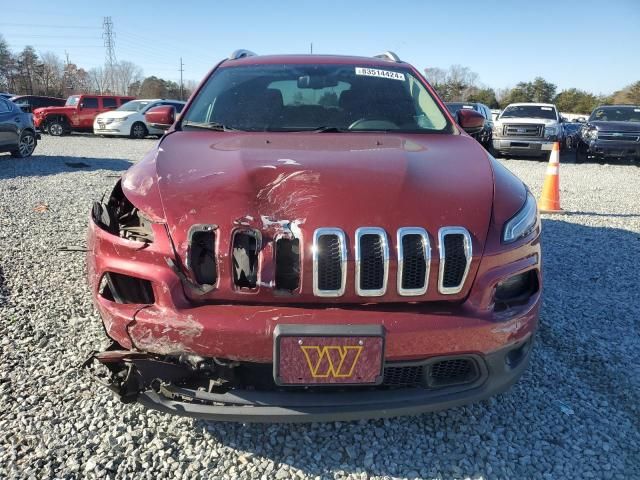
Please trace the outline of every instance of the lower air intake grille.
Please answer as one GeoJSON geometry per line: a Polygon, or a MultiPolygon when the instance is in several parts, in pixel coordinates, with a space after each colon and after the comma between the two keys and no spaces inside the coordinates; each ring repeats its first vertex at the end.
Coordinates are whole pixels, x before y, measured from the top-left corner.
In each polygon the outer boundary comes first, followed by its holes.
{"type": "Polygon", "coordinates": [[[439,361],[430,365],[428,371],[428,384],[433,387],[438,387],[456,384],[472,382],[478,377],[478,370],[474,361],[467,358],[459,358],[457,359],[445,360],[439,361]]]}
{"type": "Polygon", "coordinates": [[[345,264],[346,260],[344,250],[344,234],[330,232],[324,233],[316,231],[315,245],[316,287],[316,294],[323,296],[337,296],[342,294],[344,290],[343,279],[345,264]]]}
{"type": "Polygon", "coordinates": [[[424,382],[424,367],[421,365],[417,366],[391,367],[385,367],[383,384],[387,386],[421,386],[424,382]]]}

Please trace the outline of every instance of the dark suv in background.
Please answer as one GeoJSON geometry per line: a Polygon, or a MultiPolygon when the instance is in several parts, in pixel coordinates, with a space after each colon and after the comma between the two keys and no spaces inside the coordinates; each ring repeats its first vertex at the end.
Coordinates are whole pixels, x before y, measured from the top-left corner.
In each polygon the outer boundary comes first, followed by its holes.
{"type": "Polygon", "coordinates": [[[46,96],[26,95],[12,97],[11,99],[15,104],[19,106],[22,111],[28,113],[32,113],[35,108],[65,106],[66,99],[46,96]]]}
{"type": "Polygon", "coordinates": [[[468,109],[473,110],[481,114],[485,119],[484,125],[481,131],[473,135],[471,135],[487,149],[491,147],[492,142],[493,120],[491,110],[487,105],[476,102],[447,102],[446,105],[448,109],[455,117],[458,111],[462,109],[468,109]]]}
{"type": "Polygon", "coordinates": [[[631,157],[640,162],[640,106],[635,105],[611,105],[609,106],[600,106],[594,109],[587,122],[581,129],[577,145],[576,160],[580,164],[590,158],[603,159],[609,157],[631,157]]]}

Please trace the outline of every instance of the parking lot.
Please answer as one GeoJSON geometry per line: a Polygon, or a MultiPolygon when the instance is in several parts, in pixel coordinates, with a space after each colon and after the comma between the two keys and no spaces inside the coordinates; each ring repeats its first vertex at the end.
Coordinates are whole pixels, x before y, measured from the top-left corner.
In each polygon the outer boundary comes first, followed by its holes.
{"type": "MultiPolygon", "coordinates": [[[[123,478],[336,478],[640,478],[640,371],[637,360],[640,330],[639,276],[640,240],[640,167],[632,164],[574,164],[570,153],[561,159],[561,198],[566,214],[543,216],[543,239],[545,292],[537,341],[529,369],[511,391],[481,403],[432,414],[386,420],[302,425],[248,425],[204,422],[147,411],[138,405],[122,405],[110,392],[92,382],[78,368],[89,351],[105,348],[103,331],[84,278],[84,244],[90,203],[113,185],[119,175],[153,146],[155,140],[106,139],[83,134],[60,138],[44,136],[33,157],[23,160],[0,155],[0,406],[0,478],[100,477],[123,478]]],[[[527,183],[537,197],[540,193],[547,164],[534,160],[509,159],[502,162],[527,183]]]]}

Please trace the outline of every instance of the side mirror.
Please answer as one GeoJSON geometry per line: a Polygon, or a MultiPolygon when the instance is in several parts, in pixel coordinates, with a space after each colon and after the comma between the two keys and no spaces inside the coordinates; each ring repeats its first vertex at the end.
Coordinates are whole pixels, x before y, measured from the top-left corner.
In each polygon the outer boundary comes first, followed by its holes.
{"type": "Polygon", "coordinates": [[[145,113],[145,120],[151,127],[166,130],[170,128],[175,121],[176,116],[175,113],[175,108],[172,106],[158,106],[150,109],[145,113]]]}
{"type": "Polygon", "coordinates": [[[458,123],[463,130],[469,134],[475,134],[480,132],[484,126],[485,119],[481,114],[473,110],[467,109],[460,109],[456,115],[458,123]]]}

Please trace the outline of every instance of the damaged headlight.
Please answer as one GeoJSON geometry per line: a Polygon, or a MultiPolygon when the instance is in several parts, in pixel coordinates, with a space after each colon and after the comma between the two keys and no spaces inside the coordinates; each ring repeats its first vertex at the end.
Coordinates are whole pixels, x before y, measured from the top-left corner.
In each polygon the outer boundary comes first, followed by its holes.
{"type": "Polygon", "coordinates": [[[522,209],[505,224],[503,234],[503,243],[511,243],[525,236],[531,232],[536,225],[538,213],[535,199],[531,193],[527,191],[527,197],[522,209]]]}

